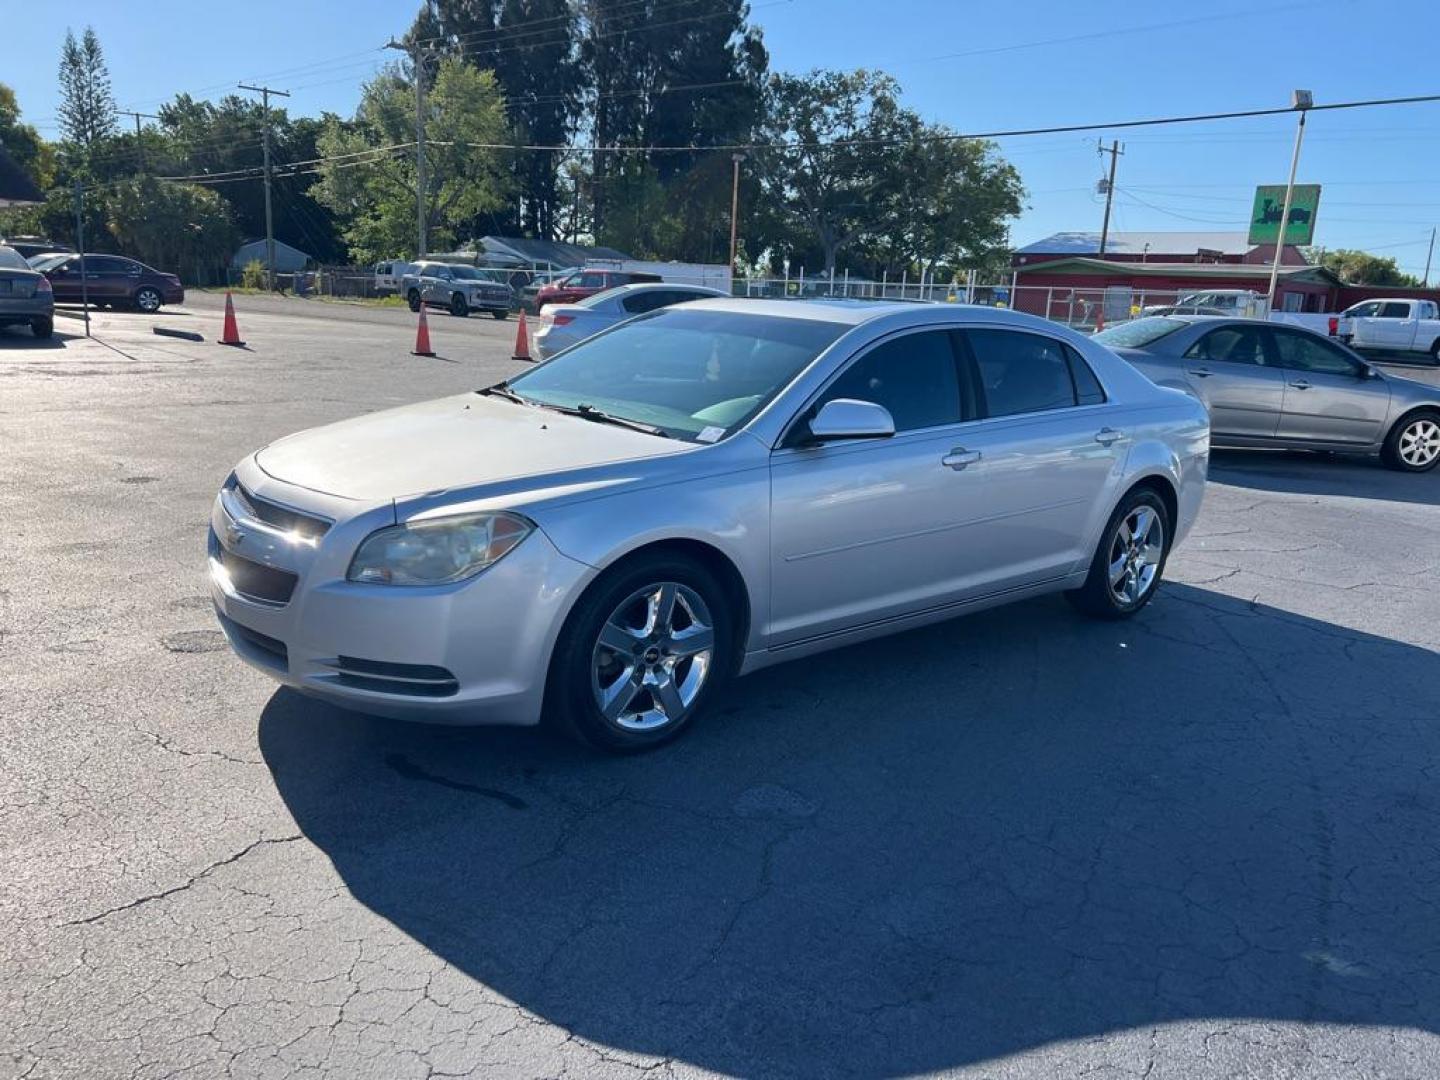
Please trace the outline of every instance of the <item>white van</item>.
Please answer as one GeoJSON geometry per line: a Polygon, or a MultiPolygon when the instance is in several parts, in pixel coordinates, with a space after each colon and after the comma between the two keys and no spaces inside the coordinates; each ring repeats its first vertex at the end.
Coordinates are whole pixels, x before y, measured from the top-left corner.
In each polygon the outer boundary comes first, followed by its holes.
{"type": "Polygon", "coordinates": [[[402,280],[406,275],[414,273],[415,264],[397,260],[378,262],[374,267],[374,288],[378,296],[396,295],[400,293],[402,280]]]}

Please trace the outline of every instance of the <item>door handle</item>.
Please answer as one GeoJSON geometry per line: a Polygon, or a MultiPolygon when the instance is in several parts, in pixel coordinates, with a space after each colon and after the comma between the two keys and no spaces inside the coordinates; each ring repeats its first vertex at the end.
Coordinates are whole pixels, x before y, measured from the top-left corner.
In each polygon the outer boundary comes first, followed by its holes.
{"type": "Polygon", "coordinates": [[[1207,368],[1198,368],[1194,369],[1187,369],[1187,372],[1197,377],[1204,378],[1209,377],[1214,373],[1207,368]]]}
{"type": "Polygon", "coordinates": [[[942,464],[958,472],[981,460],[982,454],[978,451],[969,451],[962,447],[957,447],[941,459],[942,464]]]}
{"type": "Polygon", "coordinates": [[[1290,382],[1289,385],[1294,388],[1303,390],[1311,387],[1311,383],[1303,379],[1290,382]]]}
{"type": "Polygon", "coordinates": [[[1095,441],[1107,446],[1124,437],[1124,432],[1109,427],[1105,427],[1095,434],[1095,441]]]}

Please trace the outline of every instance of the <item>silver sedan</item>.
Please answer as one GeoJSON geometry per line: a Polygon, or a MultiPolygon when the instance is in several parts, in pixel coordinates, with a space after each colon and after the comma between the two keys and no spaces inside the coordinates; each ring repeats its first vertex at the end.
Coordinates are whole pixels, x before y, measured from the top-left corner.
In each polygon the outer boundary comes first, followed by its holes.
{"type": "Polygon", "coordinates": [[[1434,468],[1440,460],[1440,388],[1385,374],[1341,344],[1305,329],[1251,320],[1174,315],[1133,320],[1095,335],[1093,340],[1107,345],[1160,385],[1183,389],[1197,396],[1209,408],[1214,445],[1234,447],[1273,447],[1380,454],[1387,466],[1416,473],[1434,468]]]}
{"type": "Polygon", "coordinates": [[[1204,408],[1191,396],[1158,387],[1106,349],[1060,326],[1014,312],[972,307],[722,299],[672,307],[630,320],[501,385],[353,419],[283,438],[240,461],[214,502],[208,546],[213,596],[221,625],[239,656],[284,684],[360,711],[454,723],[536,724],[544,716],[604,750],[650,747],[683,731],[736,674],[1038,594],[1064,592],[1082,610],[1104,619],[1131,616],[1153,597],[1172,547],[1194,523],[1204,489],[1210,436],[1204,408]]]}
{"type": "Polygon", "coordinates": [[[541,309],[534,347],[540,359],[549,358],[565,348],[635,316],[689,301],[724,297],[728,294],[709,287],[670,283],[643,283],[612,288],[570,304],[550,304],[541,309]]]}

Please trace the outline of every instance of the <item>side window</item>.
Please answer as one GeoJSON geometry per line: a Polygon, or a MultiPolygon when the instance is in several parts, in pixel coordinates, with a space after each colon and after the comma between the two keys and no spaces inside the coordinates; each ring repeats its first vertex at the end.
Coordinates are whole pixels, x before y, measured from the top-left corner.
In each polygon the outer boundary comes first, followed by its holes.
{"type": "Polygon", "coordinates": [[[655,290],[648,290],[628,296],[622,300],[621,306],[628,313],[637,314],[655,310],[671,302],[667,292],[655,290]]]}
{"type": "Polygon", "coordinates": [[[861,356],[826,390],[816,407],[834,399],[846,398],[872,402],[884,406],[891,414],[898,432],[957,423],[970,412],[962,408],[955,353],[947,331],[926,331],[902,336],[883,343],[861,356]]]}
{"type": "Polygon", "coordinates": [[[87,272],[101,274],[118,274],[127,272],[128,267],[123,260],[108,256],[86,256],[86,262],[87,272]]]}
{"type": "Polygon", "coordinates": [[[579,275],[577,282],[573,282],[574,287],[590,289],[601,289],[606,287],[606,283],[604,275],[599,273],[587,273],[579,275]]]}
{"type": "Polygon", "coordinates": [[[1354,307],[1347,312],[1347,315],[1352,318],[1361,318],[1374,317],[1378,312],[1381,305],[1377,302],[1367,302],[1354,307]]]}
{"type": "Polygon", "coordinates": [[[1290,369],[1326,374],[1357,376],[1360,369],[1347,353],[1323,339],[1305,334],[1272,329],[1272,334],[1281,366],[1290,369]]]}
{"type": "Polygon", "coordinates": [[[1217,328],[1201,338],[1184,353],[1187,358],[1223,362],[1259,365],[1266,363],[1262,340],[1258,327],[1231,327],[1217,328]]]}
{"type": "Polygon", "coordinates": [[[1410,304],[1406,302],[1388,302],[1383,304],[1379,313],[1380,318],[1404,320],[1410,316],[1410,304]]]}
{"type": "Polygon", "coordinates": [[[1069,362],[1076,395],[1076,402],[1080,405],[1100,404],[1106,401],[1105,393],[1088,362],[1073,349],[1067,346],[1065,352],[1069,362]]]}
{"type": "Polygon", "coordinates": [[[970,330],[965,333],[974,356],[986,403],[986,416],[999,417],[1075,406],[1077,400],[1067,348],[1060,342],[1037,334],[998,330],[970,330]]]}

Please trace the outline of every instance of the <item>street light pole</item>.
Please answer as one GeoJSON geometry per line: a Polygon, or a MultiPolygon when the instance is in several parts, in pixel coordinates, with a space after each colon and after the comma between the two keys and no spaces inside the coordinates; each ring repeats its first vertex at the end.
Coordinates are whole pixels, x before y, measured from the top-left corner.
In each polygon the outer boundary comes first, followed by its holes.
{"type": "Polygon", "coordinates": [[[1313,103],[1313,97],[1309,91],[1298,90],[1293,93],[1294,108],[1300,111],[1290,170],[1275,248],[1267,296],[1267,316],[1275,310],[1275,304],[1279,270],[1287,233],[1296,177],[1305,129],[1307,110],[1313,103]]]}
{"type": "Polygon", "coordinates": [[[1430,271],[1436,236],[1436,229],[1432,227],[1432,231],[1427,256],[1425,271],[1422,281],[1422,287],[1428,287],[1428,279],[1430,271]]]}
{"type": "Polygon", "coordinates": [[[271,192],[272,173],[271,160],[271,136],[269,116],[268,99],[271,94],[284,97],[291,96],[288,92],[276,90],[266,87],[237,84],[239,88],[262,93],[264,197],[266,236],[267,270],[267,289],[273,292],[275,285],[275,245],[273,233],[273,226],[271,192]]]}
{"type": "Polygon", "coordinates": [[[745,157],[744,153],[734,153],[732,157],[733,167],[730,243],[730,254],[729,258],[731,271],[734,272],[737,253],[738,227],[738,192],[740,176],[740,166],[745,157]]]}
{"type": "Polygon", "coordinates": [[[426,202],[427,195],[424,116],[424,61],[430,54],[428,50],[423,50],[418,41],[411,47],[391,39],[385,47],[407,52],[411,56],[415,91],[415,118],[417,221],[417,259],[423,259],[427,253],[427,225],[426,202]]]}

